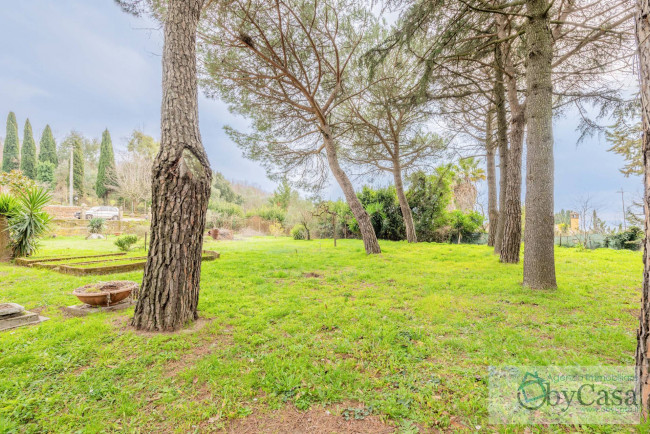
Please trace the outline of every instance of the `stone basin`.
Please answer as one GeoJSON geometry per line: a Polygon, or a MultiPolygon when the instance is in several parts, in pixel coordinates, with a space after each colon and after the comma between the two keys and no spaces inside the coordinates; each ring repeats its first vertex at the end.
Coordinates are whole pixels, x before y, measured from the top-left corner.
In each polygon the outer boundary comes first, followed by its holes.
{"type": "Polygon", "coordinates": [[[138,288],[138,283],[130,281],[112,281],[108,282],[100,282],[89,284],[74,290],[73,293],[80,301],[91,306],[112,306],[122,301],[131,295],[132,292],[138,288]]]}

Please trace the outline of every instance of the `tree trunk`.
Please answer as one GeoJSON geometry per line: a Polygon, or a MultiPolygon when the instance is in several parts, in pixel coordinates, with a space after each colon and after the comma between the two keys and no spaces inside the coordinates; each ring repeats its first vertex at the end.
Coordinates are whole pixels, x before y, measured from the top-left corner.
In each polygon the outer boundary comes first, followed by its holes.
{"type": "Polygon", "coordinates": [[[495,151],[496,151],[493,139],[493,112],[490,110],[487,115],[486,126],[486,141],[485,145],[487,154],[486,160],[487,168],[488,205],[489,230],[488,239],[488,246],[494,246],[496,236],[498,217],[497,198],[498,196],[496,182],[495,151]]]}
{"type": "Polygon", "coordinates": [[[527,138],[527,167],[526,200],[524,270],[523,282],[525,286],[535,289],[556,288],[554,254],[554,187],[553,135],[552,120],[552,68],[553,44],[548,15],[549,5],[548,0],[526,0],[528,19],[526,34],[527,52],[527,68],[526,72],[527,92],[527,105],[526,110],[528,131],[527,138]]]}
{"type": "Polygon", "coordinates": [[[511,113],[510,144],[508,156],[508,183],[505,193],[505,209],[503,210],[504,228],[503,240],[500,255],[500,261],[504,263],[518,263],[520,258],[521,240],[521,198],[522,168],[522,154],[525,124],[525,107],[519,103],[516,78],[516,72],[512,66],[511,59],[507,58],[504,63],[509,76],[506,80],[508,91],[508,100],[511,113]]]}
{"type": "Polygon", "coordinates": [[[501,250],[505,225],[505,192],[507,188],[508,178],[508,144],[507,111],[505,97],[505,91],[503,77],[503,65],[501,48],[498,46],[495,51],[495,80],[494,89],[495,105],[497,117],[497,141],[499,152],[499,172],[500,176],[499,189],[499,206],[497,228],[494,245],[494,253],[499,254],[501,250]]]}
{"type": "Polygon", "coordinates": [[[640,85],[641,91],[643,136],[642,143],[643,159],[645,168],[644,187],[645,233],[643,261],[644,265],[640,325],[637,334],[636,366],[637,374],[637,393],[640,398],[640,402],[643,419],[648,419],[650,405],[650,275],[649,247],[650,235],[650,0],[638,0],[636,16],[636,34],[638,46],[640,85]]]}
{"type": "Polygon", "coordinates": [[[196,49],[196,32],[203,0],[169,0],[164,33],[165,37],[163,57],[163,96],[161,114],[161,149],[153,164],[152,215],[150,249],[132,325],[138,329],[154,331],[172,331],[197,318],[203,235],[208,200],[210,195],[211,173],[208,160],[202,145],[198,124],[196,49]]]}
{"type": "Polygon", "coordinates": [[[368,254],[376,254],[381,253],[381,251],[375,232],[368,214],[356,195],[352,184],[347,175],[340,166],[335,143],[332,139],[329,131],[329,127],[324,127],[322,133],[329,166],[335,178],[343,191],[347,202],[358,223],[366,252],[368,254]]]}
{"type": "Polygon", "coordinates": [[[399,161],[393,161],[393,173],[396,191],[406,230],[407,241],[410,243],[416,243],[417,239],[411,210],[404,191],[401,168],[399,161]]]}

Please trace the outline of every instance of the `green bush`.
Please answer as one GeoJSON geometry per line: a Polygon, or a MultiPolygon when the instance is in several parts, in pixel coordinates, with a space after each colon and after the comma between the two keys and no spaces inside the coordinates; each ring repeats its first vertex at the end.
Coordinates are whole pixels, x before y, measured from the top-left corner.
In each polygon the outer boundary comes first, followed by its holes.
{"type": "Polygon", "coordinates": [[[357,195],[360,201],[370,216],[373,227],[378,238],[383,239],[396,241],[406,239],[406,234],[405,227],[395,188],[393,186],[376,190],[366,186],[357,195]]]}
{"type": "Polygon", "coordinates": [[[296,224],[291,230],[291,236],[292,236],[294,240],[305,240],[307,237],[306,232],[303,225],[299,224],[296,224]]]}
{"type": "Polygon", "coordinates": [[[449,213],[449,222],[451,229],[449,242],[455,241],[459,244],[463,239],[470,240],[473,235],[477,233],[483,222],[484,217],[479,213],[475,211],[471,211],[466,214],[459,210],[455,210],[449,213]]]}
{"type": "Polygon", "coordinates": [[[230,217],[235,216],[240,217],[244,215],[242,208],[237,204],[223,201],[219,200],[210,200],[208,208],[209,209],[219,215],[225,217],[230,217]]]}
{"type": "Polygon", "coordinates": [[[105,227],[105,219],[101,218],[93,218],[89,221],[88,228],[90,233],[93,234],[100,234],[104,231],[105,227]]]}
{"type": "Polygon", "coordinates": [[[275,206],[273,207],[267,207],[261,208],[254,210],[250,211],[245,215],[248,217],[258,216],[265,220],[278,222],[282,225],[285,221],[286,217],[286,212],[280,208],[275,206]]]}
{"type": "Polygon", "coordinates": [[[642,229],[636,226],[629,227],[629,229],[607,237],[604,243],[606,247],[610,247],[614,249],[641,250],[643,238],[643,233],[642,229]]]}
{"type": "Polygon", "coordinates": [[[428,175],[421,171],[413,173],[409,178],[410,187],[406,193],[407,199],[412,211],[414,223],[418,241],[429,242],[443,242],[448,240],[448,234],[444,229],[448,224],[448,215],[446,209],[451,200],[451,186],[453,179],[453,172],[449,166],[442,166],[437,168],[434,174],[428,175]]]}
{"type": "Polygon", "coordinates": [[[120,250],[125,252],[130,250],[133,244],[134,244],[138,241],[138,237],[136,235],[126,234],[117,238],[117,239],[114,243],[120,250]]]}

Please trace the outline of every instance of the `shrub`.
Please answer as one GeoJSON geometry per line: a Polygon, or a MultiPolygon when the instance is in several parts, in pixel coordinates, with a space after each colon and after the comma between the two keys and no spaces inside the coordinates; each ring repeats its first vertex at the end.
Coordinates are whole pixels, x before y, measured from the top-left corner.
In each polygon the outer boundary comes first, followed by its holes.
{"type": "Polygon", "coordinates": [[[413,173],[409,178],[410,187],[406,194],[409,205],[412,211],[416,233],[419,241],[429,242],[433,241],[438,242],[448,241],[447,232],[444,228],[448,225],[448,217],[446,209],[452,198],[451,189],[453,178],[453,172],[449,166],[442,166],[437,168],[434,174],[428,175],[421,171],[413,173]]]}
{"type": "Polygon", "coordinates": [[[269,226],[269,230],[271,234],[275,237],[282,235],[283,231],[282,225],[278,222],[274,222],[269,226]]]}
{"type": "Polygon", "coordinates": [[[459,244],[463,238],[470,239],[472,235],[478,231],[483,222],[483,216],[479,213],[475,211],[464,213],[459,210],[455,210],[449,213],[449,221],[451,229],[450,234],[450,243],[454,238],[459,244]]]}
{"type": "Polygon", "coordinates": [[[406,235],[404,223],[395,188],[392,186],[386,188],[374,189],[366,186],[357,195],[360,201],[370,216],[373,227],[378,238],[396,241],[405,239],[406,235]]]}
{"type": "Polygon", "coordinates": [[[130,250],[133,244],[134,244],[138,241],[138,237],[135,235],[130,234],[126,234],[119,237],[117,239],[114,243],[120,250],[125,252],[130,250]]]}
{"type": "Polygon", "coordinates": [[[307,237],[306,232],[303,225],[301,224],[296,224],[291,230],[291,236],[292,236],[294,240],[305,240],[307,237]]]}
{"type": "Polygon", "coordinates": [[[10,234],[14,257],[23,257],[32,255],[38,249],[38,240],[48,231],[51,217],[48,213],[43,210],[51,198],[50,194],[44,189],[39,187],[33,187],[25,191],[18,192],[16,200],[17,204],[8,214],[9,232],[10,234]]]}
{"type": "Polygon", "coordinates": [[[240,205],[234,203],[226,202],[219,200],[210,200],[208,208],[218,215],[225,217],[237,216],[240,217],[244,214],[242,209],[240,205]]]}
{"type": "Polygon", "coordinates": [[[8,173],[6,172],[0,172],[0,186],[5,186],[9,188],[11,193],[16,194],[22,191],[26,191],[36,187],[36,183],[32,180],[24,175],[20,170],[14,170],[8,173]]]}
{"type": "Polygon", "coordinates": [[[88,228],[90,233],[93,234],[101,234],[105,228],[105,219],[101,218],[93,218],[89,221],[88,228]]]}
{"type": "Polygon", "coordinates": [[[605,240],[605,246],[617,249],[638,250],[641,248],[643,237],[643,232],[641,228],[633,226],[625,231],[609,236],[605,240]]]}
{"type": "Polygon", "coordinates": [[[278,222],[283,225],[286,215],[285,211],[278,207],[265,207],[250,211],[246,215],[247,217],[258,216],[265,220],[278,222]]]}

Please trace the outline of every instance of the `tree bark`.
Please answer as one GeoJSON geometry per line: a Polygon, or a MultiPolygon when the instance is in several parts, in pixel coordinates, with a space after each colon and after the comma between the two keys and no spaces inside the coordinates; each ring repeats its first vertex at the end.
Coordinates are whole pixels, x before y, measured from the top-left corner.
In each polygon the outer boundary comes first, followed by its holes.
{"type": "Polygon", "coordinates": [[[381,251],[374,229],[371,223],[370,217],[357,197],[352,184],[347,175],[340,166],[337,153],[336,145],[331,137],[329,126],[322,127],[322,132],[328,163],[332,173],[343,191],[344,195],[349,206],[358,223],[365,249],[367,254],[379,254],[381,251]]]}
{"type": "Polygon", "coordinates": [[[486,159],[487,169],[488,205],[489,231],[488,236],[488,246],[494,246],[495,242],[498,220],[498,212],[497,203],[498,197],[496,181],[495,153],[496,149],[493,139],[493,111],[489,110],[487,115],[486,124],[486,140],[485,144],[487,156],[486,159]]]}
{"type": "Polygon", "coordinates": [[[406,197],[404,190],[403,182],[402,178],[401,167],[398,160],[393,161],[393,173],[396,191],[406,230],[407,241],[410,243],[416,243],[417,239],[411,210],[406,197]]]}
{"type": "Polygon", "coordinates": [[[506,83],[508,99],[511,115],[510,142],[508,157],[508,183],[505,193],[505,208],[503,212],[504,224],[503,240],[500,255],[500,261],[504,263],[518,263],[520,259],[521,239],[521,195],[522,173],[522,154],[525,125],[525,106],[520,103],[517,90],[516,71],[512,65],[512,61],[510,57],[504,60],[505,70],[507,74],[506,83]]]}
{"type": "Polygon", "coordinates": [[[503,75],[503,67],[501,46],[497,46],[495,53],[495,76],[494,91],[495,105],[497,117],[497,141],[499,152],[499,172],[500,176],[499,189],[499,206],[497,228],[494,245],[494,254],[500,254],[505,226],[505,192],[507,188],[508,178],[508,140],[507,113],[503,75]]]}
{"type": "Polygon", "coordinates": [[[643,260],[644,265],[642,295],[642,300],[639,329],[637,333],[636,368],[637,372],[637,393],[640,398],[641,411],[644,419],[648,418],[650,406],[650,273],[649,249],[650,235],[650,0],[638,0],[636,15],[636,35],[638,47],[643,132],[642,145],[643,159],[645,172],[644,185],[645,234],[643,260]]]}
{"type": "Polygon", "coordinates": [[[526,0],[527,13],[529,17],[526,30],[527,58],[526,80],[527,84],[527,104],[526,111],[528,131],[527,136],[527,167],[526,200],[524,270],[523,282],[525,286],[535,289],[556,288],[554,254],[554,173],[552,111],[552,69],[553,43],[548,17],[549,4],[548,0],[526,0]]]}
{"type": "Polygon", "coordinates": [[[161,114],[161,148],[154,162],[153,169],[151,238],[148,257],[132,323],[135,328],[152,331],[170,331],[177,330],[189,321],[197,319],[203,236],[208,199],[210,195],[211,173],[207,156],[202,146],[198,123],[196,47],[196,33],[203,0],[169,0],[164,31],[163,72],[163,96],[161,114]]]}

